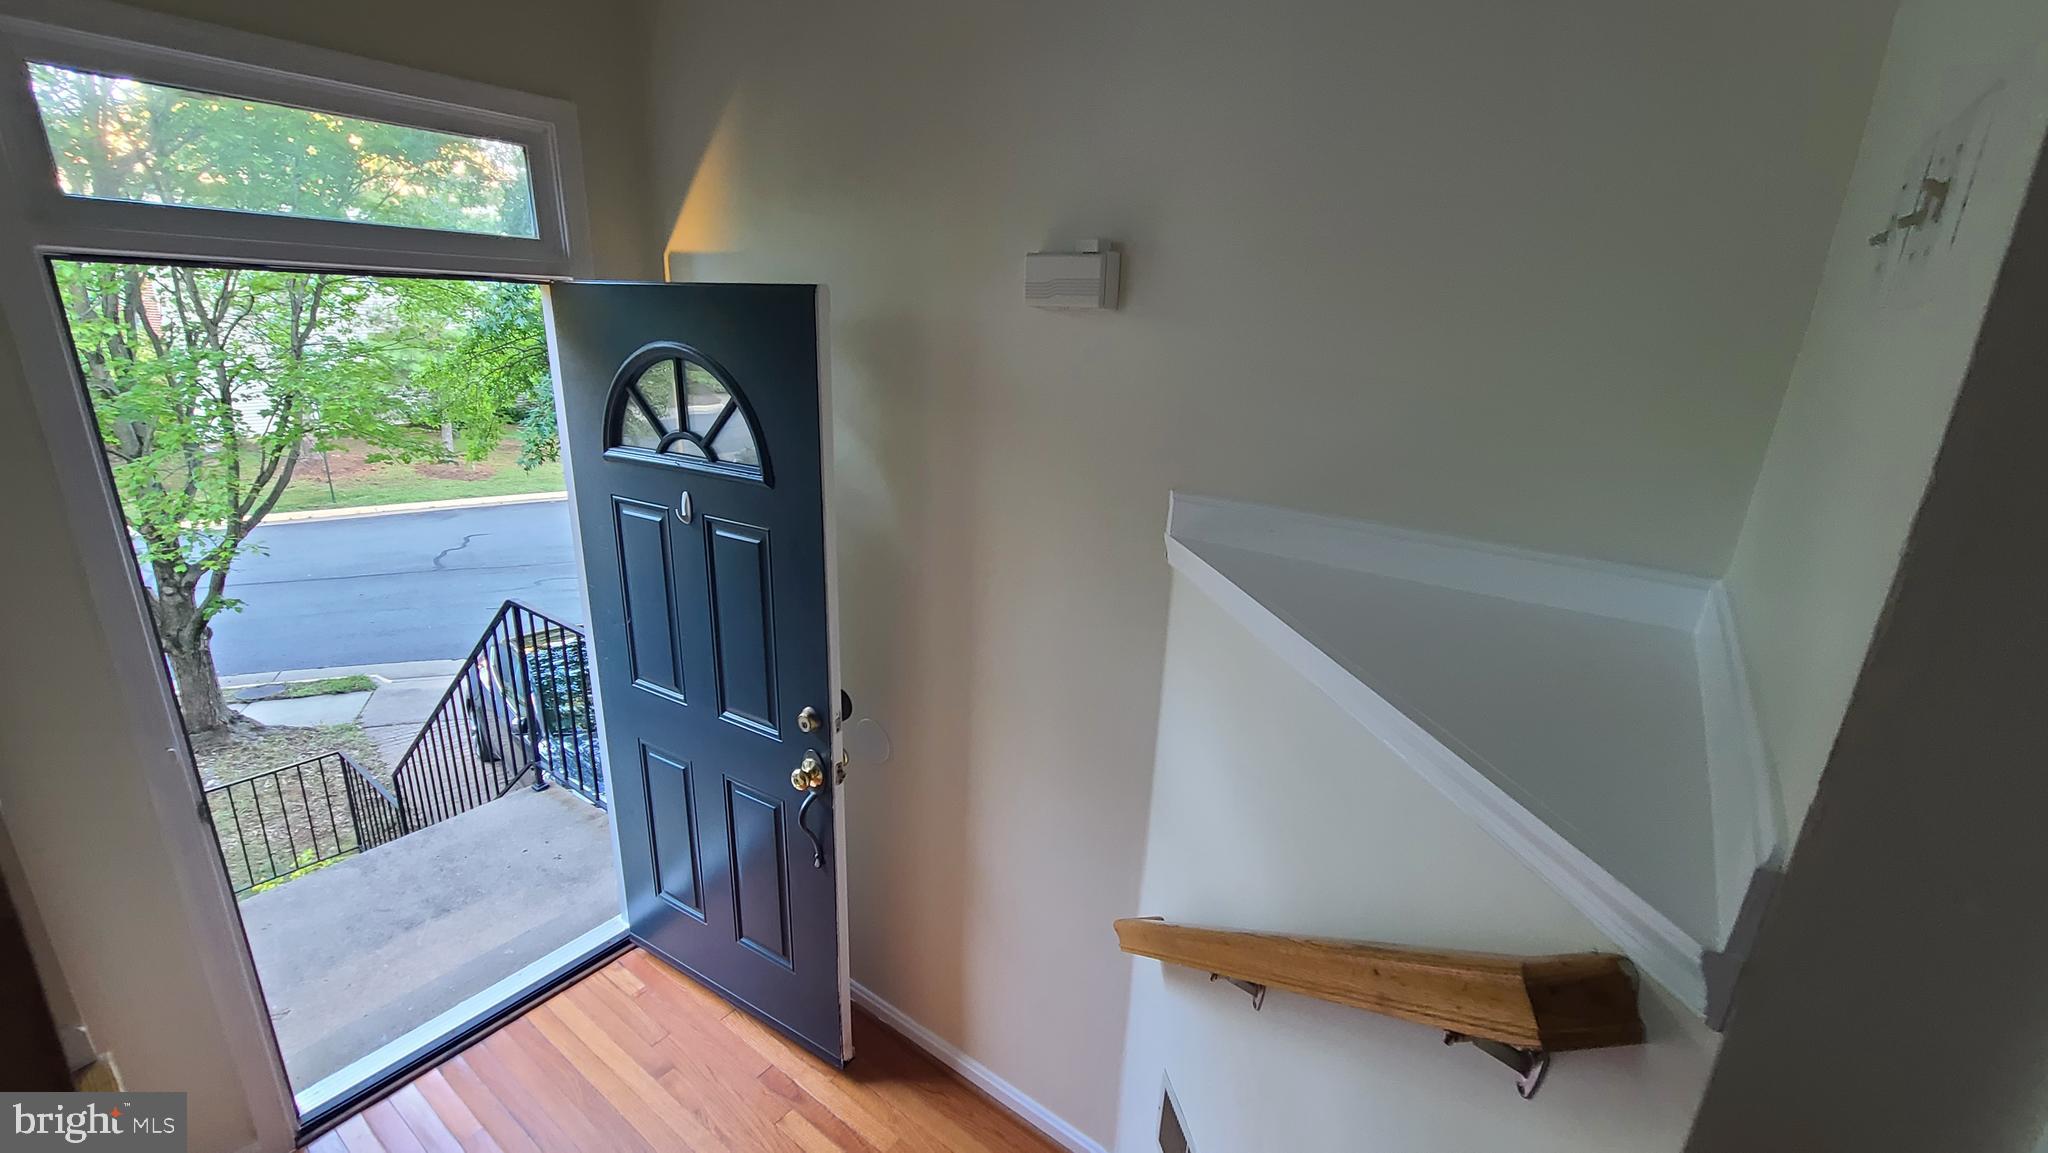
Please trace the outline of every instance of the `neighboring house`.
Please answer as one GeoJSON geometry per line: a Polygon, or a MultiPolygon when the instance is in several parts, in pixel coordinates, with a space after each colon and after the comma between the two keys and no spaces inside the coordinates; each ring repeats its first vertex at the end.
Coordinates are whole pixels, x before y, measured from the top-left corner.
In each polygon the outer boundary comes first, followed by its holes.
{"type": "MultiPolygon", "coordinates": [[[[146,0],[140,7],[575,102],[589,211],[580,275],[828,287],[832,529],[834,578],[843,685],[896,742],[886,766],[850,765],[839,860],[798,815],[767,825],[796,871],[845,869],[842,938],[856,995],[1066,1149],[1152,1153],[1166,1093],[1198,1150],[2029,1150],[2048,1111],[2038,897],[2048,873],[2023,824],[2040,811],[2038,697],[2048,646],[2012,572],[2039,563],[2040,463],[2024,447],[2043,350],[2015,303],[2042,288],[2040,153],[2048,122],[2048,7],[1995,0],[1624,6],[1355,2],[1056,6],[507,0],[485,18],[446,0],[248,8],[215,0],[146,0]],[[1522,1101],[1503,1067],[1416,1025],[1277,991],[1259,1005],[1200,972],[1119,953],[1113,921],[1151,915],[1198,924],[1501,954],[1623,953],[1639,981],[1643,1044],[1555,1054],[1540,1096],[1522,1101]],[[1100,233],[1122,245],[1121,307],[1068,314],[1026,306],[1022,258],[1100,233]]],[[[161,863],[182,857],[140,769],[165,763],[109,719],[148,712],[148,689],[110,656],[80,518],[25,378],[0,389],[0,446],[15,504],[0,712],[0,802],[60,1026],[84,1026],[135,1086],[189,1091],[194,1149],[251,1149],[277,1136],[207,955],[211,891],[161,863]]],[[[744,715],[808,794],[836,788],[774,721],[744,715]]],[[[634,443],[610,407],[607,450],[670,451],[692,401],[634,443]]],[[[706,514],[668,492],[640,523],[660,547],[706,514]]],[[[544,717],[540,757],[584,753],[584,717],[544,717]]],[[[672,875],[645,907],[700,917],[672,875]]],[[[633,621],[598,604],[593,643],[633,621]]],[[[16,344],[38,318],[2,296],[16,344]]]]}

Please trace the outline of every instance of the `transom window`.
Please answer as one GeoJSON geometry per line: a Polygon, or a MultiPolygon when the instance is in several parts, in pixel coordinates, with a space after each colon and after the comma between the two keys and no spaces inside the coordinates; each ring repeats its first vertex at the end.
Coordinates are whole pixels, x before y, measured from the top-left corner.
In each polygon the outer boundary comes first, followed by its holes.
{"type": "Polygon", "coordinates": [[[665,346],[636,356],[622,375],[611,399],[607,452],[620,451],[640,458],[766,480],[765,466],[754,425],[741,394],[726,375],[700,356],[680,346],[665,346]]]}
{"type": "Polygon", "coordinates": [[[526,238],[538,237],[528,156],[519,144],[221,95],[31,62],[32,91],[62,193],[70,197],[139,202],[526,238]]]}

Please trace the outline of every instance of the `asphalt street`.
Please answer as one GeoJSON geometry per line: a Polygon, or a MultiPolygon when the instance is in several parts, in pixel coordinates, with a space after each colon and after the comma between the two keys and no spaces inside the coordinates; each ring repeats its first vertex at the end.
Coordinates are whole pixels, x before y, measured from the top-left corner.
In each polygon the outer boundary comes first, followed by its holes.
{"type": "Polygon", "coordinates": [[[465,657],[502,602],[511,598],[579,627],[583,621],[579,574],[565,501],[545,502],[262,525],[251,535],[259,550],[234,561],[227,593],[245,602],[243,609],[216,617],[214,651],[223,675],[331,666],[465,657]]]}

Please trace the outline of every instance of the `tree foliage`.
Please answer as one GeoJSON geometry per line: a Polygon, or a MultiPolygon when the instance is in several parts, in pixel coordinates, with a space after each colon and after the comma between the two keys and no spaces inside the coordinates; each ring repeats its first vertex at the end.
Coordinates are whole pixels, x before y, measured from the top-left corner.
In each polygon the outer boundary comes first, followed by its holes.
{"type": "MultiPolygon", "coordinates": [[[[536,290],[529,286],[392,280],[309,272],[56,262],[56,282],[117,487],[148,581],[160,640],[176,676],[189,728],[215,731],[229,720],[210,654],[211,621],[235,606],[227,576],[253,530],[276,504],[304,454],[350,440],[399,457],[421,451],[404,426],[419,421],[451,425],[472,458],[488,453],[510,418],[529,425],[522,464],[554,459],[552,396],[536,290]]],[[[526,159],[516,145],[192,92],[32,63],[31,79],[62,189],[72,195],[505,235],[534,234],[526,159]]]]}
{"type": "Polygon", "coordinates": [[[408,444],[391,415],[390,368],[374,334],[357,322],[376,288],[367,278],[257,270],[58,262],[55,275],[118,494],[149,581],[160,639],[180,676],[189,722],[205,730],[225,721],[217,687],[183,683],[190,678],[211,681],[210,621],[237,604],[226,592],[230,565],[248,546],[249,534],[281,497],[304,453],[348,438],[402,453],[408,444]]]}
{"type": "Polygon", "coordinates": [[[528,170],[522,149],[508,143],[200,93],[39,64],[29,65],[34,91],[62,188],[75,195],[504,235],[533,236],[535,230],[528,170]]]}
{"type": "Polygon", "coordinates": [[[455,426],[458,452],[470,459],[479,459],[495,447],[506,422],[517,421],[521,443],[520,466],[529,469],[558,460],[559,450],[552,383],[538,291],[529,285],[460,281],[416,280],[385,283],[397,297],[399,316],[429,354],[409,372],[436,418],[455,426]]]}

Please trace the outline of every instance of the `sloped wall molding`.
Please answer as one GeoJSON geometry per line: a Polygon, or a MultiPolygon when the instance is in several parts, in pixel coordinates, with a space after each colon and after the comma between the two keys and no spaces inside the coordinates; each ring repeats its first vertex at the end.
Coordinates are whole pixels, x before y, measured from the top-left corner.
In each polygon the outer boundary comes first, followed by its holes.
{"type": "Polygon", "coordinates": [[[1753,714],[1726,599],[1718,583],[1662,571],[1546,554],[1268,506],[1174,493],[1165,537],[1171,565],[1395,752],[1414,771],[1551,884],[1648,976],[1697,1013],[1707,1004],[1702,954],[1722,946],[1756,871],[1776,862],[1781,848],[1776,796],[1753,714]],[[1344,657],[1313,642],[1318,612],[1356,611],[1356,606],[1265,602],[1246,587],[1246,567],[1261,555],[1572,613],[1655,626],[1691,637],[1698,668],[1700,723],[1705,734],[1702,773],[1712,827],[1711,859],[1697,862],[1713,892],[1719,931],[1710,939],[1681,925],[1370,683],[1344,657]]]}

